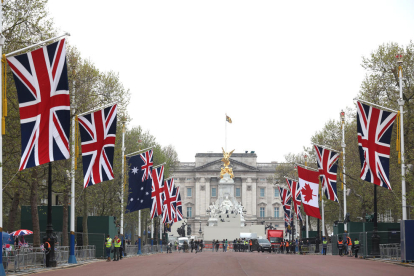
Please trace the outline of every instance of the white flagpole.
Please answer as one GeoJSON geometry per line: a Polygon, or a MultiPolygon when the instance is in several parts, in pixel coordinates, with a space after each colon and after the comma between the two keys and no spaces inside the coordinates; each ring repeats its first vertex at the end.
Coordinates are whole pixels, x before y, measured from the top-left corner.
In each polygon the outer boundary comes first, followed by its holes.
{"type": "Polygon", "coordinates": [[[6,57],[9,57],[14,55],[18,53],[34,47],[39,46],[51,41],[61,38],[61,37],[70,36],[70,33],[67,32],[63,34],[62,35],[51,38],[26,47],[20,49],[6,54],[6,57]]]}
{"type": "Polygon", "coordinates": [[[122,246],[124,242],[124,237],[123,233],[124,223],[124,215],[123,211],[124,199],[124,187],[125,187],[124,183],[125,165],[124,159],[125,151],[125,122],[123,122],[122,129],[122,162],[122,168],[121,181],[122,185],[121,192],[121,224],[120,228],[121,242],[122,246]]]}
{"type": "Polygon", "coordinates": [[[151,251],[152,249],[153,244],[154,230],[153,219],[151,219],[151,251]]]}
{"type": "Polygon", "coordinates": [[[226,113],[225,128],[225,151],[227,151],[227,115],[226,113]]]}
{"type": "MultiPolygon", "coordinates": [[[[3,166],[0,166],[0,206],[1,210],[0,215],[0,245],[2,249],[3,247],[3,240],[2,236],[3,228],[3,193],[2,172],[3,166]]],[[[2,0],[0,3],[0,58],[2,55],[2,49],[5,42],[5,37],[3,36],[2,21],[3,17],[2,4],[2,0]]],[[[1,253],[0,256],[0,263],[1,261],[0,268],[0,276],[6,275],[3,264],[3,258],[1,253]]],[[[2,134],[0,134],[0,164],[2,164],[2,134]]],[[[2,114],[3,110],[3,103],[4,102],[0,103],[0,114],[2,114]]],[[[2,95],[2,82],[0,79],[0,92],[2,95]]],[[[2,124],[2,120],[0,120],[0,130],[1,132],[3,126],[2,124]]],[[[0,66],[0,78],[2,75],[2,66],[0,66]]]]}
{"type": "Polygon", "coordinates": [[[160,243],[159,243],[161,247],[160,251],[162,252],[162,218],[160,215],[160,223],[159,227],[160,237],[160,243]]]}
{"type": "MultiPolygon", "coordinates": [[[[308,215],[306,215],[306,238],[309,238],[309,224],[308,215]]],[[[305,169],[307,169],[307,155],[305,155],[305,169]]]]}
{"type": "Polygon", "coordinates": [[[138,213],[138,255],[141,255],[142,254],[141,249],[141,210],[139,210],[138,213]]]}
{"type": "Polygon", "coordinates": [[[401,165],[402,187],[402,218],[403,220],[407,220],[406,198],[406,193],[405,172],[405,168],[404,147],[404,134],[403,113],[404,101],[403,97],[402,84],[403,75],[402,74],[402,54],[399,54],[398,65],[399,63],[399,84],[400,96],[398,100],[398,103],[400,107],[400,143],[401,165]]]}
{"type": "MultiPolygon", "coordinates": [[[[325,226],[324,211],[324,203],[323,196],[323,192],[321,192],[322,204],[322,235],[324,238],[325,234],[325,226]]],[[[319,237],[319,232],[318,235],[319,237]]]]}
{"type": "Polygon", "coordinates": [[[75,167],[75,163],[76,155],[75,157],[76,149],[76,127],[75,104],[75,80],[73,80],[72,95],[72,125],[72,145],[71,168],[71,186],[70,205],[71,203],[70,210],[70,249],[68,263],[77,263],[75,252],[75,167]]]}
{"type": "MultiPolygon", "coordinates": [[[[345,139],[345,112],[343,111],[341,111],[340,115],[341,115],[342,135],[342,141],[341,145],[343,150],[343,190],[344,212],[344,216],[343,217],[345,221],[345,219],[347,211],[346,197],[347,192],[346,185],[346,178],[345,171],[346,173],[345,164],[345,146],[346,148],[345,139]]],[[[344,231],[347,231],[347,225],[344,221],[344,231]]]]}

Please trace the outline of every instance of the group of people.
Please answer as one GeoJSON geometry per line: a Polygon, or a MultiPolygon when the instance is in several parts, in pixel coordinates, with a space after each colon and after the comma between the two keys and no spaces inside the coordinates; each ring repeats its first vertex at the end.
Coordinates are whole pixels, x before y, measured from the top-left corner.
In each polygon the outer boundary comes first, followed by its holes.
{"type": "MultiPolygon", "coordinates": [[[[175,248],[177,248],[179,252],[182,250],[184,251],[182,252],[189,252],[189,245],[191,249],[191,254],[194,250],[196,254],[198,252],[202,252],[202,251],[204,247],[204,243],[203,240],[197,240],[191,239],[188,245],[187,241],[185,241],[183,242],[183,246],[181,247],[178,245],[177,240],[174,244],[175,248]]],[[[167,254],[168,252],[168,248],[171,244],[170,243],[167,247],[167,254]]]]}
{"type": "Polygon", "coordinates": [[[353,244],[352,241],[351,237],[347,236],[346,240],[344,242],[342,238],[343,237],[339,237],[337,244],[338,249],[339,253],[339,256],[348,255],[350,256],[348,257],[352,257],[352,251],[354,252],[355,258],[358,258],[358,252],[360,248],[360,243],[357,237],[355,240],[353,244]]]}
{"type": "MultiPolygon", "coordinates": [[[[287,254],[291,253],[294,254],[295,252],[296,242],[297,241],[293,240],[290,241],[286,239],[281,242],[278,251],[278,253],[282,253],[282,254],[286,253],[287,254]]],[[[302,246],[299,247],[300,253],[302,250],[302,246]]],[[[298,244],[302,244],[303,246],[303,241],[302,241],[298,244]]]]}
{"type": "Polygon", "coordinates": [[[252,241],[250,240],[248,241],[244,238],[242,239],[238,238],[240,239],[235,239],[233,242],[233,248],[235,252],[245,252],[249,250],[250,247],[251,249],[252,241]]]}
{"type": "Polygon", "coordinates": [[[111,261],[111,252],[115,253],[114,254],[114,258],[113,261],[119,261],[121,258],[122,260],[123,252],[123,248],[121,239],[116,235],[115,235],[114,239],[111,239],[109,234],[107,237],[105,240],[105,244],[107,260],[108,262],[111,261]],[[113,245],[113,249],[112,247],[113,245]]]}

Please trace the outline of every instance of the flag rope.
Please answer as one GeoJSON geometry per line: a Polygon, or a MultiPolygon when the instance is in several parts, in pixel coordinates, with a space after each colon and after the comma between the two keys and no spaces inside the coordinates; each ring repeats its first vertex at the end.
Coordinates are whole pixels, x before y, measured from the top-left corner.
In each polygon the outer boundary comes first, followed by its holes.
{"type": "Polygon", "coordinates": [[[6,56],[4,53],[1,60],[2,64],[2,74],[1,78],[2,84],[2,108],[3,106],[2,115],[2,135],[5,135],[5,117],[7,117],[7,92],[6,94],[7,88],[7,69],[6,56]]]}
{"type": "Polygon", "coordinates": [[[397,131],[396,146],[396,150],[398,153],[398,164],[401,164],[401,156],[400,139],[400,111],[398,111],[396,121],[397,119],[397,131]]]}

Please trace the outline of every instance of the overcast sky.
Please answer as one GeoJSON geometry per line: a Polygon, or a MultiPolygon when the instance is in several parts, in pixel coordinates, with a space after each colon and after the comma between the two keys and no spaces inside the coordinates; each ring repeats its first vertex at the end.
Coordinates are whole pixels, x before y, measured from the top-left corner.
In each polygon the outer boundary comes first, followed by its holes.
{"type": "Polygon", "coordinates": [[[363,56],[367,56],[381,44],[391,42],[407,45],[413,37],[414,23],[414,1],[258,1],[196,1],[153,1],[55,0],[49,0],[49,10],[59,30],[71,32],[69,42],[77,47],[84,58],[89,58],[101,70],[119,72],[121,81],[132,93],[129,112],[133,119],[131,126],[141,126],[155,136],[161,145],[174,145],[182,162],[193,162],[195,154],[201,152],[219,152],[225,141],[225,112],[234,120],[228,128],[228,149],[237,152],[256,151],[259,162],[284,161],[284,154],[302,152],[303,146],[310,146],[310,137],[330,119],[338,119],[340,110],[353,105],[353,99],[358,92],[365,73],[360,65],[363,56]]]}

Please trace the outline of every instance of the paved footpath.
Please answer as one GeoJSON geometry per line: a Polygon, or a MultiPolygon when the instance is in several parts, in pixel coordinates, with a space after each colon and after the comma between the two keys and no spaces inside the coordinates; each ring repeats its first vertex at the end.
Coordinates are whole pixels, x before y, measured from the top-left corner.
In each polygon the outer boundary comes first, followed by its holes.
{"type": "Polygon", "coordinates": [[[224,275],[228,276],[257,275],[332,275],[337,276],[342,275],[353,276],[362,275],[366,276],[371,275],[414,275],[414,268],[374,261],[347,257],[314,255],[286,255],[263,253],[210,252],[212,251],[198,253],[186,253],[158,254],[149,256],[129,257],[117,262],[108,262],[102,261],[82,266],[39,273],[38,275],[52,276],[56,275],[60,276],[87,275],[93,276],[112,275],[159,275],[184,276],[188,275],[207,276],[215,276],[224,275]]]}

